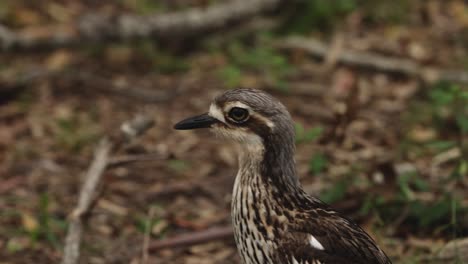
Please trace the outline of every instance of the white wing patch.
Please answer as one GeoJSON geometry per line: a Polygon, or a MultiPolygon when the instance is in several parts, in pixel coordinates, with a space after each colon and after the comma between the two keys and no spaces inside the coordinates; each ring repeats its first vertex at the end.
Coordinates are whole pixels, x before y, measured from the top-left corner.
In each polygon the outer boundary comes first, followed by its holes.
{"type": "Polygon", "coordinates": [[[324,250],[324,248],[322,244],[313,236],[311,234],[309,242],[311,245],[313,247],[319,250],[324,250]]]}

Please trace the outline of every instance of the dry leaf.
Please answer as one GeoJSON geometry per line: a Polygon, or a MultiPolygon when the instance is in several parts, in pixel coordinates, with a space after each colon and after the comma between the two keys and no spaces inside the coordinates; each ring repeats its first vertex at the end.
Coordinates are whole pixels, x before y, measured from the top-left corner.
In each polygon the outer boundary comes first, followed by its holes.
{"type": "Polygon", "coordinates": [[[33,232],[33,231],[37,230],[38,226],[39,226],[38,222],[35,217],[28,213],[24,212],[21,215],[22,225],[25,230],[29,232],[33,232]]]}
{"type": "Polygon", "coordinates": [[[55,71],[63,69],[65,67],[70,64],[71,60],[72,57],[70,52],[64,50],[60,50],[55,52],[47,58],[46,63],[48,69],[52,71],[55,71]]]}

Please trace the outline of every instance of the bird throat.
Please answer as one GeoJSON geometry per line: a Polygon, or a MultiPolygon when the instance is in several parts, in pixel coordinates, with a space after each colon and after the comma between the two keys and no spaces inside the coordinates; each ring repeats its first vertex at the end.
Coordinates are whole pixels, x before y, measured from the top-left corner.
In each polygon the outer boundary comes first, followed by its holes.
{"type": "Polygon", "coordinates": [[[276,193],[296,193],[297,189],[302,189],[296,173],[296,166],[294,158],[295,147],[294,143],[285,142],[284,140],[272,138],[268,138],[257,141],[262,143],[254,144],[248,144],[242,143],[238,145],[239,149],[239,168],[236,180],[239,184],[239,188],[246,186],[259,188],[253,184],[260,184],[269,189],[268,193],[272,192],[276,195],[276,193]]]}
{"type": "Polygon", "coordinates": [[[282,210],[288,208],[296,198],[285,196],[296,193],[293,189],[300,188],[296,175],[293,154],[295,149],[286,149],[281,144],[270,146],[268,144],[254,145],[240,144],[239,167],[234,186],[231,211],[237,247],[243,259],[243,263],[273,263],[272,254],[278,247],[275,237],[280,236],[281,230],[285,230],[286,217],[282,210]],[[289,203],[286,207],[283,202],[289,203]]]}

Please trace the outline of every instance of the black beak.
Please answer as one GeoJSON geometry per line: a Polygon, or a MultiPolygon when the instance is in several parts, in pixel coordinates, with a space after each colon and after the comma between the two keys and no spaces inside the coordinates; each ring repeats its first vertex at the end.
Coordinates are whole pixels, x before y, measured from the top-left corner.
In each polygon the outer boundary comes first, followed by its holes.
{"type": "Polygon", "coordinates": [[[181,121],[174,125],[174,129],[180,130],[184,130],[200,128],[206,128],[211,127],[211,125],[218,122],[218,120],[210,116],[206,113],[204,114],[188,118],[181,121]]]}

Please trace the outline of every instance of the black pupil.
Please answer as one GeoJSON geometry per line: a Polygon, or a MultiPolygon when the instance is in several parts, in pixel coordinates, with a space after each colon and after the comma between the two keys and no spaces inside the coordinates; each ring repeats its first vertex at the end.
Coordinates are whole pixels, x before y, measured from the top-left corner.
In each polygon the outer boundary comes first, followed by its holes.
{"type": "Polygon", "coordinates": [[[235,107],[230,110],[229,115],[231,118],[237,121],[241,121],[245,119],[247,116],[247,110],[241,108],[235,107]]]}

